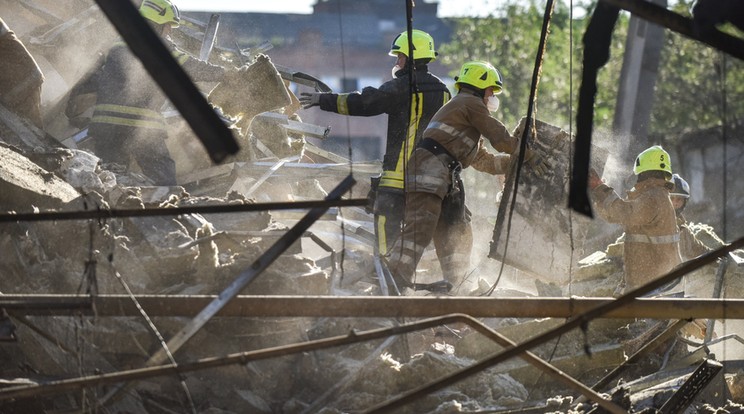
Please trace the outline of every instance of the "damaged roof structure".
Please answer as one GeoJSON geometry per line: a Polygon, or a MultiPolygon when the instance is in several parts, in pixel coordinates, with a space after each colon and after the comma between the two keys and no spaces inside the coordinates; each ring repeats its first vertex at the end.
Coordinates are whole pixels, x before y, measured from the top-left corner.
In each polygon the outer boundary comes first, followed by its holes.
{"type": "MultiPolygon", "coordinates": [[[[553,161],[553,171],[541,177],[523,169],[516,158],[500,189],[499,206],[473,206],[474,222],[489,241],[475,247],[481,261],[458,295],[435,295],[419,290],[407,296],[387,296],[375,267],[373,218],[365,209],[371,176],[379,174],[380,161],[358,162],[320,147],[329,128],[301,121],[295,86],[330,92],[323,79],[272,61],[271,54],[219,49],[214,42],[220,16],[205,22],[186,18],[174,37],[183,49],[199,57],[241,56],[236,68],[217,84],[194,84],[129,2],[76,0],[65,4],[42,0],[1,1],[3,18],[12,27],[34,27],[21,35],[45,74],[46,101],[44,129],[0,104],[0,281],[0,413],[118,412],[123,413],[352,413],[400,412],[621,413],[635,412],[708,413],[744,412],[744,341],[737,324],[744,316],[744,241],[736,231],[724,240],[712,227],[700,222],[693,229],[710,250],[649,284],[616,298],[611,295],[623,276],[621,241],[601,244],[617,234],[581,213],[588,166],[603,171],[611,154],[580,127],[575,135],[535,117],[531,109],[512,132],[553,161]],[[177,165],[178,186],[156,186],[143,172],[100,161],[86,132],[94,96],[81,95],[70,105],[71,90],[92,72],[69,58],[86,55],[91,68],[120,35],[171,102],[163,111],[169,131],[168,147],[177,165]],[[670,294],[653,296],[655,289],[682,280],[670,294]]],[[[649,10],[646,1],[603,0],[600,4],[623,9],[674,30],[691,19],[649,10]]],[[[438,280],[437,259],[427,250],[419,270],[421,281],[438,280]]],[[[724,37],[723,51],[741,51],[742,39],[724,37]]],[[[542,38],[547,35],[553,5],[547,2],[542,38]]],[[[686,162],[706,164],[709,156],[702,150],[686,162]]],[[[541,45],[533,79],[533,94],[538,85],[541,45]]]]}

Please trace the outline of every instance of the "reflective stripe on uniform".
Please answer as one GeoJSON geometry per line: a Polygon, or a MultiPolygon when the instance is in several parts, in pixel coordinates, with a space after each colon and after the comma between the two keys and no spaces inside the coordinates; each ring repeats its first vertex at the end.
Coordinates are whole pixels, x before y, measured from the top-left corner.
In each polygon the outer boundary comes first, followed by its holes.
{"type": "Polygon", "coordinates": [[[625,234],[625,242],[641,243],[658,244],[666,244],[678,242],[680,241],[680,233],[676,233],[671,235],[655,236],[650,236],[642,234],[625,234]]]}
{"type": "Polygon", "coordinates": [[[411,100],[410,116],[405,143],[402,144],[397,160],[395,171],[383,171],[381,180],[379,185],[381,186],[404,189],[404,171],[412,153],[415,148],[417,134],[419,129],[419,124],[423,114],[423,93],[417,93],[411,100]]]}
{"type": "Polygon", "coordinates": [[[99,104],[95,106],[93,118],[92,116],[91,123],[111,124],[124,126],[145,128],[166,130],[166,126],[162,115],[158,112],[149,109],[111,104],[99,104]]]}
{"type": "Polygon", "coordinates": [[[385,229],[386,220],[386,216],[380,215],[377,220],[378,244],[378,250],[380,255],[383,255],[387,253],[387,235],[385,229]]]}
{"type": "Polygon", "coordinates": [[[404,176],[402,171],[383,171],[380,179],[379,186],[396,188],[400,189],[404,188],[403,184],[403,180],[404,176]]]}
{"type": "Polygon", "coordinates": [[[349,94],[339,94],[338,93],[336,105],[337,103],[337,113],[340,114],[345,115],[349,115],[348,102],[348,98],[349,94]]]}
{"type": "Polygon", "coordinates": [[[431,122],[427,128],[428,129],[437,129],[442,131],[456,138],[461,138],[459,139],[467,138],[469,139],[467,135],[463,132],[458,130],[451,126],[440,122],[431,122]]]}

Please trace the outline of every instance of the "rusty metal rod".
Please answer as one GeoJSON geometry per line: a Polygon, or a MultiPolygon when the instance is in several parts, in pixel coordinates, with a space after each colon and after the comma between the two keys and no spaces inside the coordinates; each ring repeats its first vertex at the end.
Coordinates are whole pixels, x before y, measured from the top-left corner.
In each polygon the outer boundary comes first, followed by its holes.
{"type": "MultiPolygon", "coordinates": [[[[594,384],[591,389],[595,391],[600,391],[623,372],[632,364],[633,364],[665,342],[675,336],[680,329],[690,321],[683,319],[674,323],[632,355],[621,364],[594,384]]],[[[575,404],[582,402],[582,397],[576,400],[575,404]]]]}
{"type": "Polygon", "coordinates": [[[9,222],[58,221],[65,220],[103,219],[133,217],[170,216],[189,214],[203,214],[249,212],[256,212],[272,210],[307,209],[326,207],[342,207],[363,206],[369,203],[367,199],[358,198],[355,199],[321,200],[289,202],[278,202],[242,204],[200,205],[169,208],[123,209],[98,209],[86,211],[65,211],[15,214],[0,214],[0,223],[9,222]]]}
{"type": "Polygon", "coordinates": [[[625,306],[637,297],[650,293],[663,286],[726,255],[730,252],[744,246],[744,237],[682,264],[672,271],[646,284],[631,291],[615,300],[608,301],[575,317],[570,318],[567,322],[534,337],[514,347],[509,348],[500,353],[496,353],[473,365],[416,388],[399,396],[378,405],[365,412],[369,413],[378,413],[389,412],[393,407],[398,407],[448,386],[516,356],[526,351],[558,337],[576,328],[581,327],[587,328],[590,321],[594,319],[604,317],[609,313],[625,306]]]}
{"type": "Polygon", "coordinates": [[[713,29],[708,33],[700,33],[696,30],[692,19],[685,17],[649,1],[639,0],[602,0],[603,2],[628,11],[634,15],[647,21],[661,26],[722,51],[734,57],[744,60],[744,40],[728,34],[717,29],[713,29]]]}
{"type": "MultiPolygon", "coordinates": [[[[592,310],[598,306],[612,302],[613,298],[534,298],[439,297],[299,296],[287,296],[239,295],[224,306],[216,316],[221,317],[355,317],[385,318],[396,317],[430,317],[442,315],[443,311],[467,314],[474,317],[567,318],[592,310]]],[[[96,296],[94,300],[89,296],[77,295],[40,295],[6,294],[0,296],[0,307],[18,314],[40,316],[91,315],[94,302],[99,317],[129,316],[141,316],[128,295],[106,294],[96,296]]],[[[639,298],[635,298],[604,314],[602,318],[623,319],[640,318],[663,319],[744,319],[744,299],[639,298]]],[[[218,296],[215,295],[139,295],[135,298],[149,315],[157,317],[192,317],[218,296]]]]}
{"type": "MultiPolygon", "coordinates": [[[[9,399],[32,398],[90,387],[160,376],[183,373],[236,364],[245,364],[252,361],[324,349],[337,346],[346,345],[378,339],[425,329],[450,323],[461,322],[470,326],[480,333],[504,346],[511,346],[515,344],[471,316],[459,314],[453,314],[412,323],[362,332],[351,331],[348,335],[328,338],[301,343],[233,354],[221,357],[204,358],[190,363],[181,363],[177,366],[171,364],[116,372],[64,380],[59,380],[37,385],[8,387],[0,390],[0,401],[9,399]]],[[[525,352],[521,357],[543,371],[577,389],[585,396],[613,413],[623,413],[624,411],[612,402],[604,399],[592,390],[531,353],[525,352]]]]}

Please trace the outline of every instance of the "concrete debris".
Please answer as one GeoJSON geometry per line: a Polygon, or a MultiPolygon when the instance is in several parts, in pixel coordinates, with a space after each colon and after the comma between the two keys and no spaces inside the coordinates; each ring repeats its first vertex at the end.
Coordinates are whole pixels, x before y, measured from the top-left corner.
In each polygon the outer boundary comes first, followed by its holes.
{"type": "Polygon", "coordinates": [[[247,135],[254,117],[261,113],[281,108],[291,103],[290,95],[281,77],[268,56],[259,54],[252,63],[237,70],[228,72],[220,84],[211,91],[208,98],[212,103],[221,108],[224,113],[236,119],[236,124],[240,130],[242,135],[247,135]]]}
{"type": "MultiPolygon", "coordinates": [[[[551,171],[540,177],[535,176],[527,166],[521,170],[520,185],[511,222],[511,229],[508,240],[508,255],[504,262],[516,268],[561,285],[568,284],[570,271],[576,264],[576,252],[572,251],[573,246],[583,246],[589,232],[593,226],[592,219],[570,215],[569,210],[555,207],[568,204],[568,181],[571,165],[569,156],[575,139],[562,129],[539,120],[535,120],[535,134],[530,134],[531,149],[550,161],[551,171]],[[542,249],[535,249],[534,246],[546,246],[542,249]]],[[[501,204],[495,228],[501,228],[499,240],[493,240],[494,246],[489,256],[496,258],[502,257],[507,241],[507,233],[504,224],[507,218],[505,203],[501,204]]],[[[601,174],[607,161],[608,151],[602,148],[592,146],[592,166],[601,174]]],[[[517,137],[523,137],[526,119],[523,118],[511,134],[517,137]]],[[[516,168],[516,160],[512,160],[510,175],[514,176],[516,168]]]]}

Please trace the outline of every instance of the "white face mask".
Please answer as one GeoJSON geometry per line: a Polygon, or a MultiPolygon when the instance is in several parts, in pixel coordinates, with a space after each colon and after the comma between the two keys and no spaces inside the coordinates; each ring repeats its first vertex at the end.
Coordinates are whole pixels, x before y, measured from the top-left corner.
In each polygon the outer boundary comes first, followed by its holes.
{"type": "Polygon", "coordinates": [[[402,69],[401,67],[396,64],[392,69],[391,72],[392,78],[395,79],[397,78],[396,73],[402,69]]]}
{"type": "Polygon", "coordinates": [[[490,95],[492,96],[489,96],[486,103],[487,107],[490,112],[495,112],[498,110],[500,102],[498,98],[494,95],[490,95]]]}

